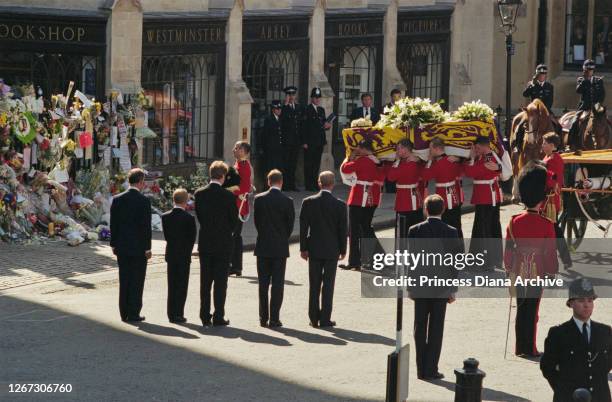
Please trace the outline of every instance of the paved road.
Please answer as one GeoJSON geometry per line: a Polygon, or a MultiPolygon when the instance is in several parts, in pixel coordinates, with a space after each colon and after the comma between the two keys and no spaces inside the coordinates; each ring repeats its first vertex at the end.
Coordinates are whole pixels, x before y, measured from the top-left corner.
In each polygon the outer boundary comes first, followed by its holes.
{"type": "MultiPolygon", "coordinates": [[[[165,318],[166,277],[165,264],[152,264],[148,272],[144,297],[145,324],[129,325],[120,322],[117,310],[117,274],[105,247],[77,248],[55,245],[39,252],[37,247],[13,255],[8,262],[33,261],[32,252],[39,263],[31,263],[20,271],[10,270],[12,276],[25,275],[31,269],[53,278],[40,267],[58,266],[62,256],[66,265],[73,264],[74,275],[0,291],[0,400],[23,401],[288,401],[379,401],[384,399],[387,354],[393,350],[395,334],[395,301],[390,299],[368,299],[360,297],[360,274],[340,270],[337,275],[334,314],[339,326],[331,331],[312,329],[307,324],[308,277],[306,263],[297,258],[297,247],[292,245],[287,274],[282,319],[286,327],[276,331],[258,327],[255,260],[250,253],[246,254],[244,277],[230,279],[227,312],[232,327],[221,329],[203,329],[198,323],[199,269],[192,270],[186,315],[191,322],[185,325],[170,325],[165,318]],[[72,383],[73,393],[60,395],[7,394],[8,383],[72,383]],[[46,253],[48,249],[56,252],[51,259],[46,253]]],[[[535,362],[513,357],[503,358],[508,299],[460,299],[448,309],[443,353],[440,368],[447,378],[434,384],[416,380],[413,355],[410,360],[410,401],[453,401],[454,370],[468,357],[477,357],[486,373],[484,399],[490,401],[548,401],[552,395],[535,362]]],[[[571,315],[561,299],[544,299],[541,303],[538,346],[543,349],[544,336],[550,326],[568,319],[571,315]]],[[[612,300],[600,298],[596,303],[595,320],[611,322],[612,300]]],[[[406,299],[404,324],[407,331],[403,342],[412,344],[413,303],[406,299]]],[[[517,207],[505,207],[503,213],[505,221],[517,207]]],[[[463,217],[468,234],[473,215],[463,217]]],[[[391,230],[378,232],[382,236],[391,235],[391,230]]]]}

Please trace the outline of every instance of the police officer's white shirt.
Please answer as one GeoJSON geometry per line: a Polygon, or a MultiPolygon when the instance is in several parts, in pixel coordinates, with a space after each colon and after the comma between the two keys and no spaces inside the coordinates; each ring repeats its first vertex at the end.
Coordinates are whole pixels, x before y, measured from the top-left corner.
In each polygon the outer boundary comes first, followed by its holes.
{"type": "Polygon", "coordinates": [[[584,323],[586,323],[587,327],[587,333],[589,341],[590,343],[591,335],[591,320],[589,319],[586,321],[582,321],[575,317],[573,317],[573,319],[578,328],[580,333],[582,334],[583,326],[584,323]]]}

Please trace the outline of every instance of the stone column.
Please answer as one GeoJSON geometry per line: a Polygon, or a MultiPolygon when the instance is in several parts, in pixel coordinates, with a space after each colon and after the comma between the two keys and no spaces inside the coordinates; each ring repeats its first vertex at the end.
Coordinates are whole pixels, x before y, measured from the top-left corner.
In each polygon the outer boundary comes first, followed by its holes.
{"type": "MultiPolygon", "coordinates": [[[[324,72],[325,44],[325,18],[326,0],[316,0],[310,22],[309,31],[309,88],[304,89],[310,95],[311,88],[318,86],[322,92],[321,105],[325,110],[328,115],[333,111],[333,98],[335,95],[324,72]]],[[[324,148],[321,161],[321,170],[334,170],[334,159],[332,153],[332,129],[326,131],[327,144],[324,148]]]]}
{"type": "Polygon", "coordinates": [[[383,46],[383,68],[382,91],[383,99],[379,100],[382,106],[386,103],[386,97],[388,97],[392,89],[397,88],[403,92],[406,90],[406,86],[397,67],[396,51],[397,49],[397,32],[398,10],[398,0],[391,0],[387,8],[383,22],[384,39],[383,46]]]}
{"type": "Polygon", "coordinates": [[[107,95],[111,89],[118,89],[125,93],[132,93],[140,88],[142,49],[142,36],[143,12],[140,0],[115,0],[111,8],[111,14],[107,24],[106,91],[107,95]]]}
{"type": "Polygon", "coordinates": [[[233,161],[232,149],[235,142],[243,139],[243,133],[246,129],[246,140],[250,142],[251,132],[251,106],[253,100],[247,87],[242,78],[242,19],[244,8],[244,0],[235,0],[234,4],[229,16],[226,28],[226,80],[225,93],[223,158],[227,161],[233,161]]]}

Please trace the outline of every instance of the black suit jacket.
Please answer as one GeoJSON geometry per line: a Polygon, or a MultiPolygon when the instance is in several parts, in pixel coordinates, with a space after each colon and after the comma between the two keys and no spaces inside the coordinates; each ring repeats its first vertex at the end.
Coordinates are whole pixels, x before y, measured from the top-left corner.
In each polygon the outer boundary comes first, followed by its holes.
{"type": "Polygon", "coordinates": [[[165,261],[175,263],[185,263],[191,261],[191,256],[197,233],[195,219],[191,214],[180,208],[175,208],[162,215],[162,220],[163,232],[166,242],[165,261]]]}
{"type": "Polygon", "coordinates": [[[296,103],[294,109],[287,105],[283,105],[281,113],[281,141],[283,146],[298,146],[302,145],[301,140],[301,127],[303,111],[302,106],[296,103]]]}
{"type": "Polygon", "coordinates": [[[326,121],[325,109],[320,106],[315,107],[313,104],[308,104],[304,110],[302,128],[302,144],[306,144],[309,146],[324,146],[326,142],[324,125],[326,121]]]}
{"type": "Polygon", "coordinates": [[[116,255],[133,256],[144,256],[145,252],[151,250],[151,240],[152,236],[151,227],[151,205],[149,199],[143,195],[136,189],[130,189],[114,197],[111,206],[111,239],[110,244],[116,255]]]}
{"type": "Polygon", "coordinates": [[[554,87],[549,81],[545,81],[541,86],[534,78],[527,86],[523,92],[523,97],[530,98],[532,102],[535,99],[539,99],[543,101],[549,111],[551,110],[553,104],[554,96],[554,87]]]}
{"type": "MultiPolygon", "coordinates": [[[[351,121],[354,120],[364,117],[363,112],[363,106],[355,108],[354,108],[351,114],[350,119],[351,121]]],[[[370,107],[370,119],[374,125],[375,124],[380,120],[380,114],[374,107],[370,107]]]]}
{"type": "Polygon", "coordinates": [[[238,221],[238,211],[234,195],[229,191],[216,183],[210,183],[203,188],[197,190],[194,195],[195,199],[195,208],[200,227],[198,247],[199,253],[206,254],[231,254],[233,246],[233,234],[237,227],[238,221]]]}
{"type": "MultiPolygon", "coordinates": [[[[410,227],[407,234],[409,251],[413,253],[458,253],[463,252],[463,244],[458,235],[457,229],[445,223],[441,219],[433,218],[429,218],[425,221],[410,227]]],[[[431,278],[435,277],[448,279],[457,278],[458,274],[457,270],[453,267],[432,265],[426,266],[422,266],[410,271],[408,276],[413,276],[417,278],[417,285],[419,282],[419,277],[424,275],[431,278]]],[[[453,293],[457,291],[457,287],[433,286],[426,286],[409,289],[411,296],[415,298],[447,298],[453,293]]]]}
{"type": "Polygon", "coordinates": [[[591,336],[589,345],[584,342],[581,332],[572,318],[559,326],[551,327],[545,342],[545,349],[540,361],[540,369],[554,391],[554,402],[571,402],[574,390],[578,388],[592,389],[592,402],[610,402],[611,398],[608,376],[612,366],[612,330],[610,326],[595,322],[591,320],[591,336]]]}
{"type": "Polygon", "coordinates": [[[295,215],[293,200],[277,189],[272,188],[267,191],[256,196],[254,203],[254,221],[257,232],[256,246],[254,254],[259,257],[278,258],[284,258],[289,257],[289,238],[293,230],[295,215]]]}
{"type": "Polygon", "coordinates": [[[278,119],[272,114],[267,116],[264,122],[263,133],[263,144],[265,153],[274,153],[282,151],[281,134],[281,127],[280,116],[278,119]]]}
{"type": "Polygon", "coordinates": [[[347,236],[347,213],[346,204],[332,195],[330,192],[322,191],[317,194],[303,199],[300,215],[300,251],[308,251],[309,258],[324,259],[337,259],[339,255],[346,254],[347,236]]]}

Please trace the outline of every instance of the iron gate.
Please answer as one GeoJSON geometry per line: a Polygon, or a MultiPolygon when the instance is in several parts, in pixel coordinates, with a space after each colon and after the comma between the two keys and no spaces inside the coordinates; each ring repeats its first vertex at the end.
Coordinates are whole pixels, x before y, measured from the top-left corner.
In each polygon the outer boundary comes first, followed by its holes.
{"type": "Polygon", "coordinates": [[[378,45],[361,46],[354,45],[329,48],[326,55],[327,74],[333,90],[336,95],[334,99],[334,111],[337,116],[333,129],[333,144],[332,151],[337,166],[344,158],[345,151],[342,136],[342,130],[350,125],[350,116],[354,108],[359,107],[361,103],[360,98],[363,93],[370,93],[373,98],[373,105],[378,105],[382,103],[381,95],[382,63],[382,48],[378,45]]]}
{"type": "Polygon", "coordinates": [[[406,95],[413,97],[429,98],[433,101],[444,100],[443,106],[447,105],[448,101],[448,55],[447,50],[448,46],[446,42],[425,42],[421,43],[415,42],[399,42],[397,52],[397,65],[404,82],[407,86],[406,95]]]}
{"type": "Polygon", "coordinates": [[[298,87],[300,98],[304,100],[307,89],[301,73],[306,73],[305,66],[305,49],[295,50],[270,50],[246,52],[243,57],[243,79],[247,86],[253,99],[251,118],[251,126],[253,153],[260,154],[262,141],[261,134],[266,116],[270,114],[270,105],[273,100],[283,100],[284,96],[283,88],[292,85],[298,87]]]}
{"type": "Polygon", "coordinates": [[[28,52],[20,51],[0,52],[0,75],[8,85],[15,85],[32,84],[37,87],[41,87],[45,96],[49,98],[50,94],[66,93],[70,81],[75,81],[75,88],[86,94],[102,98],[104,91],[104,72],[103,57],[92,55],[28,52]]]}
{"type": "Polygon", "coordinates": [[[157,138],[144,140],[143,163],[152,166],[187,162],[191,160],[213,159],[216,155],[220,136],[221,118],[218,112],[224,108],[218,104],[218,93],[223,82],[223,72],[219,70],[219,54],[192,54],[181,55],[144,56],[142,64],[142,86],[146,94],[153,99],[153,110],[148,112],[149,127],[158,134],[157,138]]]}

